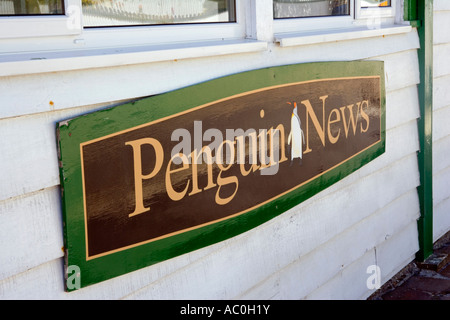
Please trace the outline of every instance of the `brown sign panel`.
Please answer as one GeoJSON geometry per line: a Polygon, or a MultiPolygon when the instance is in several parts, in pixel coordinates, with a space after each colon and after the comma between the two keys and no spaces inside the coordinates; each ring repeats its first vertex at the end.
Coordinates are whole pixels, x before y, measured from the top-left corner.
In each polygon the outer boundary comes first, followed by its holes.
{"type": "Polygon", "coordinates": [[[383,61],[354,61],[350,62],[323,62],[272,67],[235,74],[95,112],[59,123],[57,128],[64,230],[66,289],[70,291],[142,268],[241,234],[279,215],[345,177],[382,154],[385,149],[385,98],[383,61]]]}
{"type": "Polygon", "coordinates": [[[381,80],[379,75],[354,77],[321,79],[271,86],[235,95],[134,127],[81,143],[80,147],[86,239],[86,259],[89,260],[232,218],[266,204],[335,168],[380,142],[382,129],[381,80]]]}

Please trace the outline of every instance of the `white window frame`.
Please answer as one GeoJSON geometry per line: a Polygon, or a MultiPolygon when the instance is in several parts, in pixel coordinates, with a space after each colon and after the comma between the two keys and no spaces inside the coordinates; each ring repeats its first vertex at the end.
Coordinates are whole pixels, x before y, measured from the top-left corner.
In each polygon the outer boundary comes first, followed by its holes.
{"type": "Polygon", "coordinates": [[[325,32],[332,29],[346,29],[367,24],[367,21],[371,19],[378,18],[382,19],[381,23],[386,24],[393,23],[395,18],[396,0],[391,0],[391,7],[385,7],[361,8],[361,0],[350,0],[350,15],[344,16],[305,17],[299,18],[274,19],[274,34],[282,33],[305,32],[322,30],[325,32]]]}
{"type": "MultiPolygon", "coordinates": [[[[246,12],[250,10],[252,0],[236,0],[236,22],[207,23],[195,24],[154,25],[144,26],[139,25],[133,26],[89,27],[83,28],[83,20],[81,0],[65,0],[65,15],[45,16],[20,16],[0,17],[0,39],[11,39],[12,42],[5,44],[6,52],[23,51],[24,45],[17,42],[24,37],[28,37],[32,46],[40,51],[105,48],[132,46],[141,46],[163,44],[172,44],[176,43],[212,40],[233,40],[246,38],[246,12]],[[71,36],[59,39],[55,37],[51,40],[39,43],[40,37],[71,36]],[[34,43],[39,44],[40,49],[34,43]]],[[[26,50],[31,52],[33,49],[26,50]]]]}
{"type": "Polygon", "coordinates": [[[7,39],[29,37],[59,36],[68,35],[75,35],[80,34],[82,30],[81,25],[81,16],[80,12],[81,4],[81,0],[65,0],[64,3],[65,11],[65,15],[19,16],[4,16],[0,17],[0,39],[7,39]]]}
{"type": "MultiPolygon", "coordinates": [[[[345,27],[349,27],[353,24],[354,18],[354,7],[351,2],[350,7],[350,15],[340,16],[309,17],[293,18],[278,19],[274,19],[274,33],[289,32],[294,32],[314,30],[323,30],[339,28],[345,27]]],[[[352,2],[355,0],[349,0],[352,2]]]]}
{"type": "MultiPolygon", "coordinates": [[[[14,39],[26,37],[32,38],[58,36],[74,36],[70,40],[50,45],[45,50],[110,47],[119,46],[131,46],[161,44],[211,40],[255,38],[249,30],[254,29],[255,20],[259,19],[258,15],[251,17],[256,6],[271,6],[272,0],[236,0],[236,23],[217,23],[170,25],[137,26],[97,28],[82,28],[82,9],[81,0],[65,0],[65,15],[45,16],[20,16],[0,17],[0,39],[14,39]]],[[[326,32],[333,29],[348,28],[357,25],[364,25],[368,19],[382,19],[382,23],[389,20],[394,21],[397,0],[391,0],[391,7],[360,8],[360,0],[351,0],[349,16],[313,17],[281,19],[273,19],[273,34],[292,32],[299,32],[319,30],[326,32]]],[[[267,11],[273,8],[266,8],[262,11],[267,11]]],[[[266,34],[265,38],[269,38],[266,34]]]]}
{"type": "Polygon", "coordinates": [[[236,0],[236,22],[205,23],[195,24],[152,25],[148,26],[124,26],[118,27],[114,26],[97,28],[93,27],[84,28],[82,33],[76,38],[77,43],[87,47],[122,46],[147,45],[175,43],[212,40],[239,39],[244,39],[246,34],[245,18],[245,13],[248,9],[248,4],[249,0],[236,0]]]}

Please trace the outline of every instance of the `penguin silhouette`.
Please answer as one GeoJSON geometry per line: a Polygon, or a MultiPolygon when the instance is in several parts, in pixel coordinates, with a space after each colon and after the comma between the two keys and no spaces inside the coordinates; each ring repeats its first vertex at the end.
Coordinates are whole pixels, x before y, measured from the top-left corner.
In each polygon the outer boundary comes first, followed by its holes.
{"type": "Polygon", "coordinates": [[[291,117],[291,130],[288,137],[288,145],[291,144],[291,166],[294,158],[300,158],[300,166],[302,163],[302,151],[305,140],[303,131],[301,127],[301,123],[300,119],[298,115],[298,110],[297,105],[298,104],[294,103],[294,108],[291,117]]]}

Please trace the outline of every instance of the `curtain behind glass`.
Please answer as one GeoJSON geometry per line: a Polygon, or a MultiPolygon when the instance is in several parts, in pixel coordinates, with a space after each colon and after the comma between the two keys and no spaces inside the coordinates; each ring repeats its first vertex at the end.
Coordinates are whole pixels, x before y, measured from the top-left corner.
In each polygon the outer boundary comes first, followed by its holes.
{"type": "Polygon", "coordinates": [[[82,6],[84,25],[86,27],[122,26],[139,25],[158,25],[173,24],[227,22],[235,22],[235,0],[82,0],[82,6]]]}
{"type": "Polygon", "coordinates": [[[286,18],[313,17],[331,16],[348,15],[350,14],[350,0],[273,0],[274,17],[275,19],[286,18]]]}
{"type": "Polygon", "coordinates": [[[6,16],[25,15],[59,15],[64,14],[64,4],[63,0],[0,0],[0,15],[6,16]]]}

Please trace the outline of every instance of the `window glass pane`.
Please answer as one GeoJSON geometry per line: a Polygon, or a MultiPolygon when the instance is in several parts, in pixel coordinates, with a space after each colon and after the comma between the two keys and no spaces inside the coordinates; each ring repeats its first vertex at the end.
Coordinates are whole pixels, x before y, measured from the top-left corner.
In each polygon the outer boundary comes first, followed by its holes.
{"type": "Polygon", "coordinates": [[[361,7],[365,8],[370,7],[387,7],[391,6],[391,0],[361,0],[361,7]]]}
{"type": "Polygon", "coordinates": [[[283,18],[314,17],[325,16],[329,16],[350,15],[350,8],[349,6],[350,0],[273,0],[274,12],[274,19],[283,18]]]}
{"type": "Polygon", "coordinates": [[[228,22],[235,22],[235,0],[82,0],[83,15],[84,27],[91,27],[118,26],[143,25],[155,25],[174,24],[197,23],[228,22]]]}
{"type": "Polygon", "coordinates": [[[64,5],[63,0],[0,0],[0,15],[6,16],[23,15],[59,15],[64,14],[64,5]]]}

